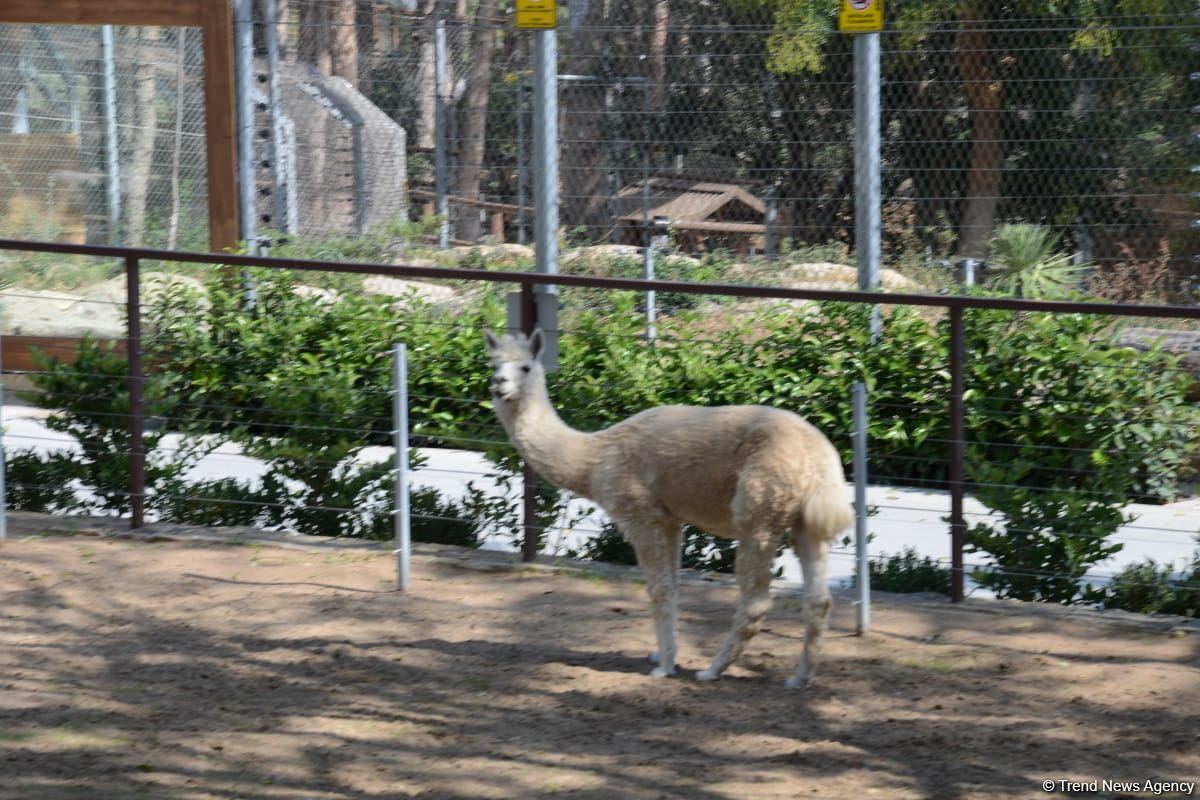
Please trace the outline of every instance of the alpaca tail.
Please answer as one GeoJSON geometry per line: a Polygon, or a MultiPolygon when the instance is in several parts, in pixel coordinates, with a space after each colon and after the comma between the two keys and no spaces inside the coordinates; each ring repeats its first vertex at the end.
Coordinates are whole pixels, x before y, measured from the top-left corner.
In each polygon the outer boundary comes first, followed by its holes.
{"type": "Polygon", "coordinates": [[[803,537],[815,542],[824,542],[832,540],[851,525],[854,519],[853,509],[847,498],[844,485],[837,483],[827,483],[819,486],[810,496],[801,511],[798,523],[794,529],[794,536],[803,537]]]}

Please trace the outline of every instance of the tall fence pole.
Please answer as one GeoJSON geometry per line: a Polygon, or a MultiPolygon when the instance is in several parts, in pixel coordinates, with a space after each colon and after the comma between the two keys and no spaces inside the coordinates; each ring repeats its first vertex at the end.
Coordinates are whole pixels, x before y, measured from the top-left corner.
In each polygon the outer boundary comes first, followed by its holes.
{"type": "Polygon", "coordinates": [[[129,256],[125,259],[128,338],[127,343],[129,410],[130,456],[129,487],[131,510],[130,528],[135,529],[143,527],[145,493],[144,400],[144,373],[142,353],[142,336],[140,306],[140,265],[137,257],[129,256]]]}
{"type": "Polygon", "coordinates": [[[868,541],[867,485],[868,476],[867,453],[867,392],[865,383],[860,381],[852,385],[852,399],[854,432],[853,443],[855,499],[855,541],[856,551],[858,599],[857,631],[860,636],[868,630],[870,622],[870,579],[868,541]]]}
{"type": "MultiPolygon", "coordinates": [[[[655,279],[655,266],[653,246],[653,234],[650,217],[650,170],[651,164],[650,87],[649,80],[642,83],[643,95],[643,112],[644,116],[642,152],[642,204],[644,247],[643,277],[648,280],[655,279]]],[[[645,294],[646,339],[652,343],[656,337],[656,293],[649,289],[645,294]]]]}
{"type": "Polygon", "coordinates": [[[409,435],[407,361],[406,344],[398,343],[393,346],[393,435],[395,452],[394,463],[395,478],[393,503],[395,546],[394,553],[397,558],[397,591],[406,591],[409,585],[411,550],[411,523],[409,497],[409,435]]]}
{"type": "MultiPolygon", "coordinates": [[[[529,562],[534,561],[538,552],[539,536],[536,513],[538,475],[527,462],[522,460],[522,513],[523,533],[521,553],[523,561],[529,562]]],[[[536,302],[532,285],[522,282],[520,294],[521,329],[528,336],[536,325],[536,302]]]]}
{"type": "Polygon", "coordinates": [[[448,91],[448,58],[445,22],[439,2],[434,32],[435,79],[435,188],[436,212],[440,217],[438,240],[438,248],[445,251],[449,246],[449,233],[450,229],[448,195],[448,158],[447,153],[448,139],[446,99],[448,91]]]}
{"type": "MultiPolygon", "coordinates": [[[[880,44],[878,33],[863,33],[854,35],[855,196],[855,233],[859,290],[876,291],[880,283],[881,251],[881,177],[880,154],[880,44]]],[[[873,309],[870,323],[872,340],[878,339],[881,329],[880,311],[878,305],[873,309]]]]}
{"type": "Polygon", "coordinates": [[[282,96],[279,77],[280,54],[276,0],[266,0],[263,4],[263,40],[265,44],[271,131],[270,161],[263,166],[273,174],[273,202],[274,229],[284,234],[290,230],[288,210],[290,195],[294,190],[287,178],[287,166],[289,159],[285,153],[286,147],[284,126],[280,116],[282,112],[282,96]]]}
{"type": "Polygon", "coordinates": [[[533,164],[534,170],[536,271],[555,275],[558,271],[557,229],[559,220],[558,195],[559,170],[558,157],[558,82],[556,29],[534,31],[534,97],[533,164]]]}
{"type": "Polygon", "coordinates": [[[237,126],[238,163],[237,173],[239,189],[238,194],[241,237],[246,242],[246,251],[251,254],[257,253],[254,153],[254,108],[252,99],[253,71],[253,53],[252,0],[234,0],[233,10],[234,24],[236,108],[237,126]]]}
{"type": "Polygon", "coordinates": [[[526,243],[526,205],[527,199],[526,183],[527,179],[526,158],[526,87],[524,75],[519,75],[517,79],[516,112],[517,138],[516,145],[517,171],[517,242],[522,245],[526,243]]]}
{"type": "Polygon", "coordinates": [[[952,579],[951,596],[952,602],[962,602],[965,596],[965,583],[963,554],[966,529],[963,510],[964,498],[965,427],[963,398],[964,390],[965,345],[963,329],[963,309],[958,306],[950,307],[950,367],[951,377],[950,400],[950,447],[949,480],[951,496],[951,539],[952,579]]]}
{"type": "Polygon", "coordinates": [[[117,122],[117,102],[115,68],[115,46],[112,25],[102,25],[101,30],[101,43],[105,131],[105,153],[106,191],[108,222],[108,241],[112,244],[118,244],[120,240],[121,204],[119,145],[117,122]]]}

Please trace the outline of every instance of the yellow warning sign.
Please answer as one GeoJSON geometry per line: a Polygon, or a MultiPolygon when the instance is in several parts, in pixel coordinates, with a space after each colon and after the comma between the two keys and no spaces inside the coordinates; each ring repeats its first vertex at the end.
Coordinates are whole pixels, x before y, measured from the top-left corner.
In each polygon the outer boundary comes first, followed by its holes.
{"type": "Polygon", "coordinates": [[[845,33],[864,33],[881,31],[883,27],[883,0],[841,0],[838,22],[838,31],[845,33]]]}
{"type": "Polygon", "coordinates": [[[521,29],[552,29],[556,27],[557,0],[515,0],[515,10],[516,28],[521,29]]]}

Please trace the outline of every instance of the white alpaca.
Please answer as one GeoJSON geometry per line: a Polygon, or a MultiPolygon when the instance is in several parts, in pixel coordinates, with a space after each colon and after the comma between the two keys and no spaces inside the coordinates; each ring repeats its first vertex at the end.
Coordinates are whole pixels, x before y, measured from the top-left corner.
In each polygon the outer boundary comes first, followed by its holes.
{"type": "Polygon", "coordinates": [[[832,604],[825,575],[829,548],[836,535],[850,524],[853,515],[845,493],[843,468],[837,451],[817,429],[794,413],[764,406],[666,406],[649,409],[601,431],[587,434],[566,426],[550,403],[540,358],[543,342],[540,330],[527,337],[485,335],[493,370],[490,388],[499,419],[521,456],[548,482],[598,503],[610,516],[633,547],[646,579],[658,644],[654,677],[675,673],[677,588],[684,522],[714,535],[739,541],[735,569],[741,594],[731,630],[710,666],[696,675],[700,680],[715,680],[742,652],[748,640],[759,631],[770,604],[771,563],[786,532],[800,559],[805,579],[804,604],[807,632],[803,656],[787,687],[806,686],[812,679],[832,604]]]}

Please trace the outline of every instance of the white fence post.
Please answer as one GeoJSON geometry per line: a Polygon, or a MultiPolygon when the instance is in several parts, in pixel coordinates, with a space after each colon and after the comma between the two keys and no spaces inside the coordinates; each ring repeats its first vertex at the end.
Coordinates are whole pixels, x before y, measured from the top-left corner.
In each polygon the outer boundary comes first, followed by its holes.
{"type": "Polygon", "coordinates": [[[870,583],[868,541],[867,491],[867,395],[865,383],[859,381],[852,385],[852,399],[854,427],[853,437],[855,500],[855,542],[857,562],[858,611],[857,618],[857,631],[860,636],[868,630],[870,621],[870,583]]]}
{"type": "Polygon", "coordinates": [[[411,527],[409,500],[409,434],[406,345],[396,343],[393,348],[393,437],[395,449],[394,464],[395,473],[393,506],[395,539],[394,553],[397,557],[397,590],[406,591],[409,583],[411,548],[411,527]]]}

